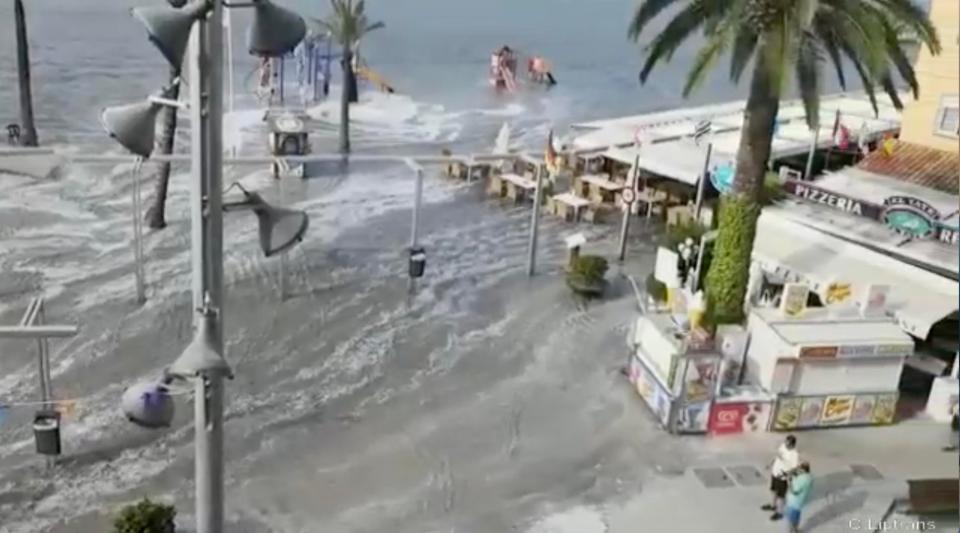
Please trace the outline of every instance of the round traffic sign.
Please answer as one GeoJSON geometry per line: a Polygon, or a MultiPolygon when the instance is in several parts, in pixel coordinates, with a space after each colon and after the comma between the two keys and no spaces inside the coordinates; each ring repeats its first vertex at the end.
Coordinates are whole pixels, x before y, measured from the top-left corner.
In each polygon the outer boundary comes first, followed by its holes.
{"type": "Polygon", "coordinates": [[[622,190],[621,195],[622,200],[624,203],[631,204],[636,200],[636,192],[631,188],[626,188],[622,190]]]}

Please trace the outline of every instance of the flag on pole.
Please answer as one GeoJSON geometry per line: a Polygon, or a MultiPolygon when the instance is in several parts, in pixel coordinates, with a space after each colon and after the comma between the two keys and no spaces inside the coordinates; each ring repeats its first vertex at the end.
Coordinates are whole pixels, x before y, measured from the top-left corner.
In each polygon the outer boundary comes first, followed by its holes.
{"type": "Polygon", "coordinates": [[[887,134],[883,141],[882,147],[885,155],[888,157],[892,156],[894,151],[896,142],[894,138],[891,134],[887,134]]]}
{"type": "Polygon", "coordinates": [[[840,150],[845,151],[849,149],[851,142],[850,143],[851,138],[849,129],[844,125],[841,124],[838,138],[836,139],[836,143],[840,149],[840,150]]]}
{"type": "Polygon", "coordinates": [[[546,150],[545,151],[545,163],[548,171],[551,175],[556,174],[559,170],[559,166],[558,155],[554,146],[554,136],[553,131],[551,128],[548,135],[546,150]]]}
{"type": "Polygon", "coordinates": [[[865,120],[861,125],[861,127],[858,133],[857,143],[859,151],[864,155],[867,155],[869,150],[867,139],[867,124],[865,120]]]}
{"type": "Polygon", "coordinates": [[[702,138],[710,133],[712,129],[712,125],[711,121],[707,120],[702,120],[696,124],[694,134],[694,140],[697,145],[699,145],[702,138]]]}
{"type": "Polygon", "coordinates": [[[651,141],[650,140],[650,136],[648,131],[646,127],[641,126],[637,128],[634,133],[634,143],[635,147],[639,148],[651,141]]]}
{"type": "Polygon", "coordinates": [[[836,141],[838,132],[841,125],[840,118],[841,120],[841,113],[839,109],[836,110],[835,118],[832,129],[831,137],[834,141],[835,144],[837,144],[836,141]]]}

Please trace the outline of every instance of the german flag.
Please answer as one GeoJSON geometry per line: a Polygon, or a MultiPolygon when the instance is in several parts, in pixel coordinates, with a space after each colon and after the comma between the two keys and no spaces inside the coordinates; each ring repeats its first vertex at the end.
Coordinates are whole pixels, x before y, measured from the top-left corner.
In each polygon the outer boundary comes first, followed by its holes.
{"type": "Polygon", "coordinates": [[[558,155],[554,147],[553,138],[554,140],[553,130],[551,129],[548,135],[547,144],[545,152],[545,164],[549,173],[552,174],[556,174],[559,170],[559,160],[558,155]]]}

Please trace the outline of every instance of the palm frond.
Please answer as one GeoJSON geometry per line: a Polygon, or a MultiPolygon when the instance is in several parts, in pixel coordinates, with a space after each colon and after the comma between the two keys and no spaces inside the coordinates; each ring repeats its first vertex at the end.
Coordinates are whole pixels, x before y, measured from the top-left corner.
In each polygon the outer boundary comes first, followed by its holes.
{"type": "Polygon", "coordinates": [[[939,54],[942,50],[937,32],[927,13],[916,3],[911,0],[870,0],[892,20],[897,20],[897,25],[908,31],[928,47],[932,54],[939,54]]]}
{"type": "Polygon", "coordinates": [[[758,42],[759,36],[757,32],[747,24],[742,24],[738,31],[731,50],[730,67],[730,78],[735,84],[739,81],[746,66],[753,56],[758,42]]]}
{"type": "Polygon", "coordinates": [[[743,28],[741,17],[745,1],[732,2],[732,9],[728,11],[718,11],[708,12],[705,30],[708,36],[707,43],[699,50],[693,66],[689,72],[683,91],[683,96],[688,97],[693,90],[702,84],[707,72],[730,46],[731,42],[735,41],[738,31],[743,28]],[[706,25],[713,25],[713,28],[707,28],[706,25]]]}
{"type": "Polygon", "coordinates": [[[842,58],[835,29],[825,14],[819,13],[815,18],[813,22],[813,30],[817,35],[823,49],[829,57],[834,68],[840,86],[842,90],[846,91],[846,80],[842,58]]]}
{"type": "Polygon", "coordinates": [[[915,98],[919,97],[919,84],[912,65],[903,48],[903,42],[902,33],[889,21],[885,21],[885,33],[886,51],[891,61],[904,81],[908,83],[915,98]]]}
{"type": "Polygon", "coordinates": [[[633,18],[628,27],[628,38],[636,42],[649,22],[662,12],[665,9],[679,0],[645,0],[636,11],[633,18]]]}
{"type": "Polygon", "coordinates": [[[861,80],[863,89],[867,94],[876,117],[879,113],[875,92],[875,81],[871,74],[862,64],[856,50],[850,47],[849,43],[846,42],[841,45],[841,50],[848,59],[853,65],[861,80]]]}
{"type": "Polygon", "coordinates": [[[814,130],[818,129],[820,125],[819,113],[821,68],[822,58],[818,46],[816,36],[813,32],[807,31],[802,33],[797,46],[796,69],[797,84],[804,107],[807,125],[814,130]]]}
{"type": "Polygon", "coordinates": [[[902,110],[904,106],[901,100],[897,89],[893,81],[891,74],[888,72],[880,76],[880,84],[884,91],[886,93],[897,110],[902,110]]]}
{"type": "Polygon", "coordinates": [[[639,76],[641,83],[645,83],[651,71],[661,59],[669,60],[675,50],[695,31],[705,23],[707,14],[702,0],[694,0],[678,13],[645,49],[647,56],[639,76]]]}

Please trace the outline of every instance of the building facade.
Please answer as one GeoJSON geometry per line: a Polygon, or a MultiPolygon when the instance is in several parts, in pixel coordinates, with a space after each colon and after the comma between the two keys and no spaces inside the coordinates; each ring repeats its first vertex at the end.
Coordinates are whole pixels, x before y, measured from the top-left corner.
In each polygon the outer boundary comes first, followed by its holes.
{"type": "Polygon", "coordinates": [[[907,102],[903,115],[901,140],[931,148],[957,153],[960,138],[960,70],[960,0],[931,0],[930,17],[937,29],[942,47],[941,53],[933,57],[925,47],[921,49],[915,67],[919,88],[919,100],[907,102]]]}

